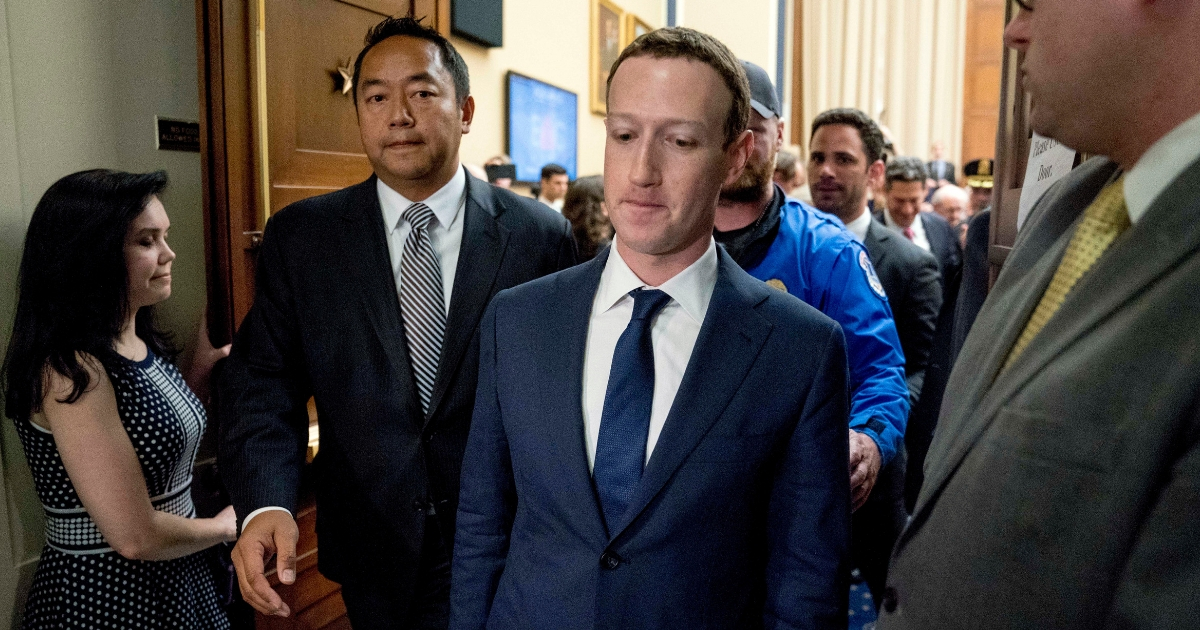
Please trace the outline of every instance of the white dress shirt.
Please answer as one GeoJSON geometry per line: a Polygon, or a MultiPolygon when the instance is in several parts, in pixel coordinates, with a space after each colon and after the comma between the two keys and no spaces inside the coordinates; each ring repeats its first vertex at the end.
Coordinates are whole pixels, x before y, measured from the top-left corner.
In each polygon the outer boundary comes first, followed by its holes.
{"type": "MultiPolygon", "coordinates": [[[[450,181],[423,202],[433,213],[436,220],[430,227],[431,244],[439,260],[443,282],[444,303],[448,314],[454,279],[462,241],[466,198],[466,178],[464,169],[460,166],[450,181]]],[[[377,192],[383,216],[392,271],[398,294],[400,287],[400,268],[405,240],[411,231],[411,224],[401,216],[414,203],[377,179],[377,192]]],[[[242,530],[256,516],[264,511],[275,510],[290,511],[280,506],[268,506],[254,510],[242,520],[242,530]]]]}
{"type": "MultiPolygon", "coordinates": [[[[655,381],[645,459],[649,461],[677,393],[707,311],[717,277],[718,263],[715,241],[710,239],[708,249],[695,263],[656,288],[672,298],[656,317],[651,328],[651,338],[654,354],[655,381]]],[[[589,321],[583,371],[583,414],[586,453],[590,471],[593,467],[612,361],[617,343],[632,318],[634,301],[629,292],[647,285],[636,276],[621,257],[614,241],[597,289],[589,321]]]]}
{"type": "MultiPolygon", "coordinates": [[[[919,211],[910,226],[914,234],[912,242],[927,252],[931,252],[931,246],[922,222],[922,213],[919,211]]],[[[883,211],[886,226],[907,238],[903,233],[904,228],[895,222],[887,210],[883,211]]]]}
{"type": "Polygon", "coordinates": [[[1136,223],[1149,209],[1153,203],[1180,174],[1200,157],[1200,112],[1192,117],[1155,142],[1143,155],[1125,177],[1124,190],[1129,215],[1132,223],[1136,223]]]}
{"type": "MultiPolygon", "coordinates": [[[[463,233],[463,218],[466,200],[466,171],[460,167],[449,182],[422,202],[434,213],[437,222],[430,226],[431,243],[440,263],[445,307],[448,313],[463,233]]],[[[414,203],[386,185],[381,180],[377,180],[377,189],[388,237],[387,241],[394,279],[398,294],[400,289],[400,270],[404,244],[411,230],[411,224],[402,218],[403,213],[414,203]]]]}
{"type": "Polygon", "coordinates": [[[561,214],[565,200],[565,196],[553,202],[540,195],[537,198],[538,201],[550,207],[561,214]]]}
{"type": "Polygon", "coordinates": [[[846,229],[851,232],[854,237],[861,243],[865,242],[865,237],[871,223],[872,217],[871,213],[864,209],[858,218],[845,225],[846,229]]]}

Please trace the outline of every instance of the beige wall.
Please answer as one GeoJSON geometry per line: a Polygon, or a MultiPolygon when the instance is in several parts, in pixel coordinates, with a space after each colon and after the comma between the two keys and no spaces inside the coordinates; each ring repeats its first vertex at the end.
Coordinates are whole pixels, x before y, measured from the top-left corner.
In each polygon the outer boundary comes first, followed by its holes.
{"type": "Polygon", "coordinates": [[[740,0],[733,2],[726,0],[677,0],[683,6],[682,19],[678,21],[678,25],[692,28],[712,35],[727,45],[739,58],[760,65],[776,82],[777,18],[777,0],[740,0]]]}
{"type": "Polygon", "coordinates": [[[946,144],[946,158],[961,165],[963,77],[966,4],[960,0],[807,0],[802,3],[804,60],[803,74],[805,125],[817,114],[832,107],[858,107],[890,128],[900,154],[926,158],[932,142],[940,140],[946,144]]]}
{"type": "MultiPolygon", "coordinates": [[[[16,272],[28,219],[44,190],[58,178],[81,169],[101,167],[132,171],[166,169],[172,181],[164,200],[172,222],[170,241],[178,256],[173,268],[174,294],[161,310],[164,322],[181,342],[190,341],[200,316],[205,294],[203,233],[199,155],[155,150],[154,115],[196,120],[198,116],[195,16],[193,3],[149,0],[0,0],[0,347],[7,347],[15,298],[16,272]]],[[[0,628],[11,627],[42,543],[41,513],[12,423],[5,418],[0,421],[0,495],[0,628]]]]}

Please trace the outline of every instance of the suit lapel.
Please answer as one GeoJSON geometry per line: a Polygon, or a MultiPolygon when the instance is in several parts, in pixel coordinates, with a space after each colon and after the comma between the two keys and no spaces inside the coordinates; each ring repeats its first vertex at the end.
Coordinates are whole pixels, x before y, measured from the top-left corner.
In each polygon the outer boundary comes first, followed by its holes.
{"type": "Polygon", "coordinates": [[[548,310],[543,335],[561,346],[539,358],[541,372],[561,380],[550,383],[545,392],[545,399],[541,406],[550,424],[545,431],[547,461],[563,462],[565,477],[557,481],[564,485],[564,494],[581,502],[573,512],[577,526],[581,527],[589,540],[607,541],[601,508],[593,484],[587,457],[582,410],[584,402],[582,386],[586,345],[590,319],[596,293],[610,250],[606,248],[590,261],[562,273],[556,277],[557,304],[548,310]]]}
{"type": "MultiPolygon", "coordinates": [[[[1053,247],[1035,263],[1026,283],[1016,276],[1007,279],[995,300],[990,295],[975,329],[1003,331],[993,341],[986,361],[966,390],[973,394],[951,415],[968,415],[963,420],[951,423],[962,428],[944,440],[946,455],[930,479],[932,490],[939,491],[1006,402],[1042,369],[1103,320],[1134,298],[1138,293],[1200,247],[1200,225],[1193,220],[1200,193],[1200,160],[1190,166],[1158,199],[1139,223],[1120,237],[1109,252],[1078,282],[1058,311],[1067,315],[1052,317],[1035,340],[1008,370],[996,374],[1056,269],[1074,229],[1063,230],[1053,247]],[[1019,304],[1021,308],[1005,309],[1007,303],[1019,304]]],[[[1081,183],[1065,192],[1057,201],[1065,209],[1046,220],[1079,215],[1113,174],[1115,166],[1109,163],[1089,172],[1081,183]]],[[[982,334],[967,338],[974,354],[990,342],[982,334]]],[[[1037,230],[1048,233],[1058,226],[1038,223],[1028,240],[1033,240],[1037,230]]],[[[1014,260],[1016,268],[1030,262],[1024,257],[1014,260]]],[[[1033,242],[1025,251],[1040,251],[1033,242]]]]}
{"type": "Polygon", "coordinates": [[[508,230],[497,221],[498,209],[494,203],[489,185],[467,174],[466,200],[462,242],[456,270],[445,334],[427,420],[433,416],[445,395],[472,340],[489,299],[502,262],[508,239],[508,230]]]}
{"type": "Polygon", "coordinates": [[[386,236],[386,230],[376,188],[376,178],[373,176],[365,182],[352,188],[353,197],[343,215],[347,219],[348,227],[343,234],[342,250],[346,252],[344,272],[348,278],[354,278],[355,285],[365,287],[359,294],[362,305],[395,374],[402,384],[402,390],[408,393],[409,403],[419,409],[405,338],[398,297],[386,236]],[[362,250],[363,258],[350,254],[362,250]]]}
{"type": "Polygon", "coordinates": [[[880,224],[873,218],[867,229],[863,244],[872,260],[872,265],[878,269],[887,257],[886,254],[888,248],[880,245],[884,241],[891,238],[887,228],[880,224]]]}
{"type": "Polygon", "coordinates": [[[661,490],[719,417],[740,387],[773,326],[754,311],[754,307],[768,297],[770,289],[742,272],[722,248],[718,248],[718,273],[710,304],[678,391],[654,450],[647,464],[640,484],[625,515],[610,532],[613,540],[638,516],[661,490]]]}

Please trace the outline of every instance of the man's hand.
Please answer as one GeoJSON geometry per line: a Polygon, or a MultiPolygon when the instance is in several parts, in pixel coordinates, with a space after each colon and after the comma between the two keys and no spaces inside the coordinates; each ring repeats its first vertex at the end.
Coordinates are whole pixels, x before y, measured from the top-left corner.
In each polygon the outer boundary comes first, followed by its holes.
{"type": "Polygon", "coordinates": [[[257,514],[244,529],[231,554],[244,600],[257,610],[265,614],[285,617],[290,614],[289,608],[270,586],[265,575],[265,563],[272,555],[276,555],[276,568],[278,577],[283,584],[291,584],[295,581],[296,551],[298,528],[295,521],[288,512],[281,510],[269,510],[257,514]]]}
{"type": "Polygon", "coordinates": [[[874,440],[865,434],[854,430],[849,430],[849,461],[852,510],[857,511],[865,503],[877,480],[882,461],[880,452],[874,440]]]}

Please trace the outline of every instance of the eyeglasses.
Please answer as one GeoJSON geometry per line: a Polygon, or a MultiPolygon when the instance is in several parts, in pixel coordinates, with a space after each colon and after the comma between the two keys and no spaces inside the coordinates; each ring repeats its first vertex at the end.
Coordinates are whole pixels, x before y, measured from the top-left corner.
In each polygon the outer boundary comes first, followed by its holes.
{"type": "Polygon", "coordinates": [[[1035,0],[1014,0],[1019,7],[1023,10],[1027,12],[1031,12],[1034,10],[1035,0]]]}

